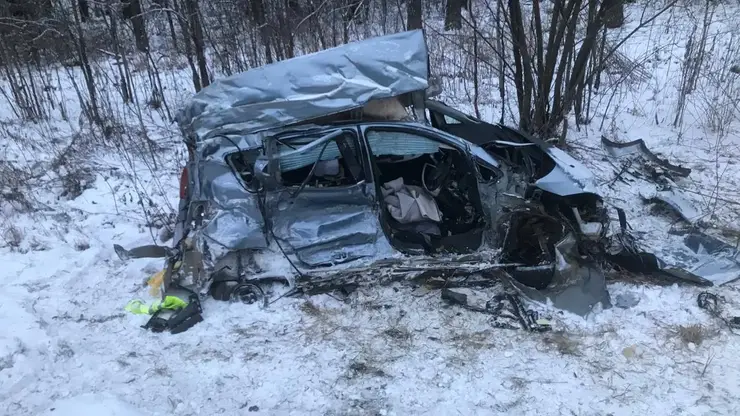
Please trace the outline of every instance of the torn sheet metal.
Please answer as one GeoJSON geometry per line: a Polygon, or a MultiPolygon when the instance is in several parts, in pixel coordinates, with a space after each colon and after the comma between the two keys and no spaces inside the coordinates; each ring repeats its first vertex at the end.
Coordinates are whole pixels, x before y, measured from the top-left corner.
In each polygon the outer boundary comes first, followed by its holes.
{"type": "Polygon", "coordinates": [[[556,147],[548,145],[546,149],[547,154],[552,158],[556,165],[551,172],[546,175],[535,182],[535,185],[544,190],[562,196],[566,196],[584,193],[598,194],[595,184],[595,179],[591,171],[584,165],[562,150],[556,147]]]}
{"type": "Polygon", "coordinates": [[[621,231],[611,236],[605,251],[605,258],[615,267],[629,272],[665,278],[671,281],[675,281],[703,286],[713,286],[712,281],[681,268],[669,266],[661,259],[654,254],[640,249],[635,238],[628,230],[628,226],[624,210],[617,209],[621,231]]]}
{"type": "Polygon", "coordinates": [[[202,161],[196,173],[199,180],[196,187],[192,190],[194,200],[204,200],[209,201],[209,210],[201,227],[196,234],[203,237],[211,249],[226,251],[261,248],[269,247],[263,231],[264,227],[264,220],[261,214],[257,196],[245,188],[226,162],[223,160],[202,161]]]}
{"type": "Polygon", "coordinates": [[[510,283],[528,298],[534,301],[544,303],[551,303],[554,307],[565,310],[584,317],[591,312],[599,305],[605,309],[611,307],[611,301],[606,286],[606,280],[602,269],[595,263],[582,261],[577,254],[576,241],[573,235],[569,235],[555,246],[557,261],[552,265],[545,265],[538,267],[519,267],[510,271],[511,276],[510,283]],[[547,286],[543,288],[536,288],[521,282],[531,281],[532,273],[553,276],[547,286]]]}
{"type": "MultiPolygon", "coordinates": [[[[623,173],[633,166],[640,171],[629,171],[633,176],[654,186],[653,190],[640,190],[640,197],[647,202],[657,202],[673,211],[690,225],[694,230],[685,236],[684,246],[679,245],[661,250],[660,256],[671,260],[674,265],[670,266],[655,254],[639,250],[632,237],[626,234],[626,224],[622,223],[622,233],[614,237],[613,241],[620,241],[608,256],[609,260],[620,268],[637,273],[658,275],[704,286],[719,285],[740,278],[740,260],[736,249],[695,229],[702,226],[705,215],[693,202],[676,187],[672,177],[686,177],[692,171],[659,158],[649,151],[642,140],[625,143],[616,143],[602,137],[602,142],[609,155],[614,158],[631,158],[636,156],[644,162],[635,164],[632,158],[623,167],[623,173]]],[[[619,212],[621,222],[625,221],[623,212],[619,212]]]]}
{"type": "Polygon", "coordinates": [[[565,270],[556,272],[553,279],[554,284],[545,289],[538,290],[522,284],[512,278],[511,284],[531,300],[545,304],[551,303],[553,307],[571,312],[580,316],[585,316],[590,313],[599,305],[604,309],[611,308],[611,301],[606,286],[606,280],[603,272],[598,265],[582,265],[565,270]]]}
{"type": "Polygon", "coordinates": [[[387,98],[415,91],[424,91],[428,86],[428,51],[422,30],[414,30],[359,41],[260,67],[216,81],[196,94],[176,117],[182,130],[196,136],[199,141],[227,132],[236,132],[246,135],[360,107],[373,99],[387,98]]]}
{"type": "Polygon", "coordinates": [[[364,183],[340,188],[307,188],[293,198],[288,195],[288,191],[276,192],[269,192],[266,204],[271,215],[274,237],[281,241],[283,249],[296,255],[302,263],[314,267],[322,265],[347,263],[364,258],[374,258],[381,253],[388,252],[390,248],[381,236],[381,227],[377,214],[373,210],[372,202],[375,197],[375,189],[367,184],[364,183]]]}
{"type": "Polygon", "coordinates": [[[694,263],[689,269],[689,271],[710,281],[716,285],[722,285],[740,279],[740,250],[716,238],[700,232],[695,231],[688,234],[684,237],[684,244],[695,254],[694,259],[694,263]]]}
{"type": "Polygon", "coordinates": [[[665,278],[672,282],[681,282],[701,286],[712,286],[713,282],[703,277],[679,267],[672,267],[668,265],[654,254],[642,251],[633,251],[620,246],[620,249],[615,252],[607,254],[606,258],[614,265],[621,269],[632,273],[665,278]]]}
{"type": "Polygon", "coordinates": [[[151,258],[165,258],[172,255],[173,250],[166,246],[150,245],[139,246],[128,250],[117,244],[113,244],[114,250],[120,260],[125,261],[132,259],[151,258]]]}
{"type": "MultiPolygon", "coordinates": [[[[432,119],[437,120],[437,128],[464,139],[477,146],[505,148],[505,147],[520,148],[536,147],[542,152],[544,157],[552,160],[554,166],[550,172],[535,183],[540,189],[562,196],[566,196],[583,193],[591,193],[596,194],[595,178],[588,168],[565,152],[549,143],[501,124],[491,124],[475,118],[451,107],[441,101],[433,100],[427,100],[425,104],[432,115],[432,119]],[[438,120],[456,119],[456,123],[442,122],[438,120]]],[[[539,153],[530,151],[533,154],[539,153]]]]}
{"type": "Polygon", "coordinates": [[[672,188],[666,188],[661,190],[656,190],[653,192],[640,191],[640,196],[645,200],[649,202],[655,201],[659,201],[671,208],[690,224],[694,225],[700,221],[704,216],[701,211],[697,209],[691,201],[679,192],[672,188]]]}
{"type": "Polygon", "coordinates": [[[691,169],[672,164],[666,160],[660,158],[649,150],[645,144],[644,140],[640,139],[629,142],[623,143],[614,142],[602,136],[602,144],[610,155],[618,159],[640,157],[646,162],[650,162],[656,164],[672,176],[687,178],[691,172],[691,169]]]}
{"type": "Polygon", "coordinates": [[[713,238],[698,232],[693,232],[684,239],[685,247],[674,247],[670,250],[661,253],[670,257],[673,264],[671,265],[654,254],[638,249],[630,236],[623,234],[612,237],[615,242],[613,247],[607,254],[606,258],[614,265],[629,272],[666,278],[670,281],[681,282],[701,286],[722,285],[740,278],[740,253],[725,245],[723,249],[716,251],[707,250],[704,245],[694,245],[698,239],[713,238]]]}
{"type": "Polygon", "coordinates": [[[436,278],[443,279],[443,287],[461,287],[469,285],[486,286],[482,282],[496,283],[505,273],[502,271],[515,265],[492,262],[497,253],[492,251],[480,251],[466,255],[448,255],[436,257],[424,256],[402,257],[389,255],[363,264],[357,264],[345,268],[341,265],[307,271],[296,279],[296,287],[307,294],[327,293],[347,285],[360,285],[370,282],[381,285],[397,281],[405,281],[420,282],[431,287],[435,284],[428,284],[436,278]]]}
{"type": "Polygon", "coordinates": [[[535,182],[536,187],[559,196],[567,196],[584,193],[592,193],[596,194],[596,190],[593,181],[593,177],[587,177],[585,172],[577,168],[564,167],[556,160],[557,165],[546,175],[535,182]]]}

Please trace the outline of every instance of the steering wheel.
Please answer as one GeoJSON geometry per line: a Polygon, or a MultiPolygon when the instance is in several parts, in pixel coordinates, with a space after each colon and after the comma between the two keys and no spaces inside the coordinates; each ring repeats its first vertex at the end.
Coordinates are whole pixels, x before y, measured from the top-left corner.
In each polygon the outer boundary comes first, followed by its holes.
{"type": "Polygon", "coordinates": [[[435,163],[425,163],[422,170],[422,184],[425,190],[426,190],[435,196],[447,183],[451,168],[447,157],[444,156],[435,163]]]}

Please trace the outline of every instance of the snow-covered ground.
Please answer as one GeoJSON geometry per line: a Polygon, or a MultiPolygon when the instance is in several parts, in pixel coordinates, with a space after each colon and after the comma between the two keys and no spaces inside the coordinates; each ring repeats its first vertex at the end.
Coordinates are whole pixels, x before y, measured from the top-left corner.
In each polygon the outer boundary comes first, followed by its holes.
{"type": "MultiPolygon", "coordinates": [[[[75,198],[59,197],[57,185],[36,189],[30,197],[39,209],[32,213],[4,200],[0,246],[0,415],[183,415],[240,414],[405,415],[416,414],[671,415],[740,414],[740,338],[696,306],[699,288],[611,283],[612,298],[629,293],[640,299],[636,307],[603,310],[584,318],[549,309],[555,331],[543,334],[493,328],[487,316],[443,304],[438,292],[414,292],[405,287],[365,287],[346,302],[327,296],[282,299],[265,308],[205,300],[205,321],[180,335],[154,334],[140,328],[147,318],[126,313],[123,308],[130,299],[149,297],[141,281],[161,268],[160,260],[119,261],[111,247],[115,243],[128,247],[155,242],[158,232],[147,225],[153,215],[176,207],[179,169],[183,157],[175,129],[150,110],[141,119],[151,139],[160,146],[154,161],[132,146],[92,154],[90,186],[75,198]],[[690,325],[701,325],[701,336],[691,338],[690,325]]],[[[740,90],[740,75],[719,91],[707,82],[690,102],[682,128],[672,127],[685,36],[694,20],[685,10],[666,15],[644,29],[622,47],[625,54],[642,62],[650,80],[621,86],[608,106],[612,90],[594,99],[594,122],[577,130],[571,122],[570,151],[592,169],[610,205],[626,208],[630,223],[650,248],[663,249],[681,242],[669,234],[673,219],[655,214],[630,185],[612,181],[618,172],[606,161],[599,137],[625,141],[640,138],[666,158],[694,169],[681,185],[709,222],[726,233],[738,227],[740,166],[736,161],[740,143],[737,106],[721,137],[710,128],[707,106],[721,104],[725,93],[740,90]]],[[[34,141],[0,138],[0,156],[20,162],[55,156],[54,138],[68,143],[81,129],[61,120],[48,126],[5,123],[0,134],[22,134],[34,141]]],[[[729,313],[740,314],[740,286],[732,284],[710,289],[725,296],[729,313]]],[[[715,18],[718,34],[740,19],[738,9],[722,9],[715,18]]],[[[170,88],[171,103],[183,97],[187,74],[170,88]]],[[[639,9],[630,9],[628,32],[639,17],[639,9]]],[[[46,173],[38,182],[56,184],[56,174],[46,173]]],[[[723,42],[738,40],[728,33],[718,38],[723,42]]],[[[72,121],[80,113],[68,102],[72,121]]],[[[486,114],[497,114],[499,109],[488,106],[486,114]]],[[[718,58],[711,65],[729,65],[718,58]]]]}

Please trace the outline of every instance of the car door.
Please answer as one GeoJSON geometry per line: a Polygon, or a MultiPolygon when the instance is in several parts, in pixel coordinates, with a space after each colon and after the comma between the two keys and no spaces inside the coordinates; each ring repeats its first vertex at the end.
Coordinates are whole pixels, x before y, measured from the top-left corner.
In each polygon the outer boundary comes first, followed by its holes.
{"type": "Polygon", "coordinates": [[[426,100],[426,106],[430,121],[433,127],[462,138],[476,145],[483,145],[498,140],[507,140],[520,141],[516,138],[510,136],[509,132],[499,126],[485,122],[446,105],[442,102],[434,100],[426,100]]]}
{"type": "Polygon", "coordinates": [[[527,175],[527,181],[533,183],[543,190],[562,196],[576,195],[582,193],[596,194],[594,177],[587,167],[562,150],[540,139],[506,126],[487,123],[465,114],[439,101],[427,100],[426,105],[431,123],[436,128],[464,139],[472,143],[482,146],[486,151],[507,162],[512,166],[527,175]]]}
{"type": "Polygon", "coordinates": [[[448,106],[442,102],[429,99],[426,104],[430,121],[435,128],[464,139],[474,144],[482,147],[488,152],[518,169],[524,169],[529,181],[534,181],[546,175],[557,164],[547,152],[559,152],[559,149],[551,149],[550,145],[534,137],[522,133],[506,126],[488,123],[448,106]]]}
{"type": "Polygon", "coordinates": [[[265,210],[274,236],[283,250],[294,253],[299,260],[310,267],[325,266],[376,256],[378,236],[382,232],[375,211],[375,190],[369,178],[367,158],[360,144],[356,128],[344,127],[315,132],[274,137],[266,141],[270,172],[275,180],[273,186],[266,191],[265,210]]]}
{"type": "MultiPolygon", "coordinates": [[[[378,187],[389,184],[400,176],[404,183],[424,188],[431,182],[424,182],[425,170],[429,163],[423,162],[423,155],[430,155],[453,151],[457,155],[454,159],[457,171],[461,172],[459,178],[454,181],[457,192],[465,194],[474,211],[473,213],[466,212],[459,215],[451,215],[459,209],[466,210],[465,204],[461,205],[455,201],[451,201],[447,198],[447,202],[456,202],[453,204],[445,203],[446,210],[439,203],[437,192],[430,192],[446,218],[458,218],[462,220],[463,216],[470,216],[470,221],[464,221],[471,226],[471,230],[442,235],[440,246],[455,247],[455,252],[472,252],[481,246],[481,234],[486,225],[485,213],[479,191],[479,170],[469,144],[459,138],[421,124],[401,123],[373,123],[363,126],[362,131],[374,164],[373,169],[378,187]],[[379,156],[384,159],[385,170],[379,167],[379,156]],[[394,165],[403,165],[403,168],[390,168],[394,165]]],[[[395,248],[401,249],[397,241],[391,241],[395,248]]],[[[386,209],[381,203],[381,210],[386,209]]],[[[446,197],[451,195],[444,191],[446,197]]],[[[376,189],[378,193],[383,191],[376,189]]]]}

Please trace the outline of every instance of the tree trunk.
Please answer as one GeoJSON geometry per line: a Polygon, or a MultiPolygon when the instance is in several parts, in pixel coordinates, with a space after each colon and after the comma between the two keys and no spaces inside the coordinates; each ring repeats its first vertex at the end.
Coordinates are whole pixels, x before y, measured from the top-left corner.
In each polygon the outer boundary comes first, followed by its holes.
{"type": "Polygon", "coordinates": [[[92,123],[100,125],[101,123],[101,119],[98,107],[97,97],[94,80],[94,76],[87,55],[87,48],[78,11],[73,7],[73,17],[74,17],[77,41],[78,52],[83,74],[88,92],[90,101],[86,108],[86,112],[92,123]]]}
{"type": "Polygon", "coordinates": [[[520,0],[509,0],[509,15],[511,28],[512,44],[512,48],[515,64],[515,82],[517,86],[517,94],[520,120],[519,127],[526,132],[533,133],[532,127],[532,93],[534,89],[534,79],[532,67],[533,60],[530,57],[520,0]]]}
{"type": "Polygon", "coordinates": [[[474,31],[473,36],[473,55],[476,63],[473,66],[473,87],[474,91],[473,98],[473,103],[475,112],[475,116],[479,119],[481,117],[479,105],[480,90],[479,79],[479,67],[477,63],[479,55],[478,36],[479,32],[475,15],[471,10],[469,14],[474,31]]]}
{"type": "MultiPolygon", "coordinates": [[[[574,58],[570,78],[564,91],[562,108],[563,112],[563,118],[573,107],[574,103],[578,103],[579,99],[582,95],[584,85],[585,75],[588,60],[597,41],[599,32],[602,29],[605,9],[603,5],[597,9],[595,4],[589,3],[589,20],[586,29],[586,34],[582,41],[580,48],[574,58]]],[[[579,104],[575,110],[577,122],[581,116],[581,109],[579,104]]],[[[562,119],[554,121],[553,125],[561,123],[562,119]]]]}
{"type": "Polygon", "coordinates": [[[303,9],[300,3],[296,0],[287,0],[287,9],[295,15],[298,16],[305,17],[306,14],[303,9]]]}
{"type": "Polygon", "coordinates": [[[465,0],[447,0],[445,8],[445,30],[462,29],[462,9],[464,6],[465,0]]]}
{"type": "Polygon", "coordinates": [[[123,53],[121,49],[118,34],[118,25],[117,14],[111,12],[110,16],[111,16],[109,28],[113,43],[114,51],[118,59],[120,59],[119,65],[116,65],[119,73],[119,83],[124,104],[132,101],[132,92],[121,64],[124,60],[123,53]]]}
{"type": "Polygon", "coordinates": [[[142,11],[140,0],[122,0],[123,9],[122,11],[124,17],[131,20],[136,46],[139,51],[146,52],[149,47],[149,42],[146,30],[145,20],[142,11]]]}
{"type": "Polygon", "coordinates": [[[176,15],[181,17],[178,20],[182,29],[183,35],[185,54],[191,69],[193,84],[196,92],[200,91],[202,87],[201,85],[199,76],[193,59],[192,46],[192,38],[190,34],[190,26],[188,21],[189,19],[181,14],[179,3],[180,0],[175,0],[173,4],[175,9],[176,15]]]}
{"type": "Polygon", "coordinates": [[[173,47],[176,53],[180,53],[178,45],[177,37],[172,16],[173,12],[169,5],[169,0],[153,0],[153,2],[159,6],[166,14],[171,38],[173,43],[173,47]]]}
{"type": "Polygon", "coordinates": [[[345,7],[344,5],[345,10],[343,18],[344,18],[345,26],[349,26],[350,23],[354,21],[359,24],[362,24],[367,16],[366,10],[367,10],[369,3],[368,1],[356,0],[347,0],[345,7]],[[363,6],[363,10],[359,9],[363,6]]]}
{"type": "Polygon", "coordinates": [[[264,0],[250,0],[250,3],[252,15],[255,22],[259,28],[260,34],[265,51],[266,63],[272,63],[273,61],[270,44],[270,35],[266,20],[266,12],[264,0]]]}
{"type": "Polygon", "coordinates": [[[386,0],[380,0],[380,10],[382,21],[382,26],[383,32],[381,33],[388,33],[387,27],[388,5],[388,1],[386,0]]]}
{"type": "Polygon", "coordinates": [[[417,29],[421,29],[423,25],[422,14],[422,0],[407,0],[407,29],[410,30],[417,29]]]}
{"type": "Polygon", "coordinates": [[[90,17],[89,3],[88,0],[79,0],[78,3],[80,13],[80,17],[82,22],[86,22],[90,17]]]}
{"type": "Polygon", "coordinates": [[[295,6],[290,6],[290,0],[285,0],[285,9],[281,15],[280,28],[281,39],[280,41],[283,52],[284,59],[289,59],[293,57],[295,52],[295,42],[293,30],[294,29],[293,24],[294,20],[290,13],[291,9],[295,6]]]}
{"type": "Polygon", "coordinates": [[[497,0],[496,18],[496,31],[497,41],[496,46],[498,49],[498,67],[499,77],[498,81],[499,87],[499,95],[501,102],[501,113],[499,123],[503,124],[505,120],[506,102],[506,92],[505,73],[506,65],[505,58],[506,43],[505,45],[504,25],[502,17],[505,14],[504,9],[503,0],[497,0]]]}
{"type": "Polygon", "coordinates": [[[185,5],[189,23],[200,76],[200,83],[203,88],[210,84],[205,53],[204,37],[199,11],[198,0],[186,0],[185,5]]]}
{"type": "Polygon", "coordinates": [[[607,28],[612,29],[621,27],[624,23],[625,19],[624,12],[624,0],[604,0],[605,15],[604,19],[604,23],[607,28]]]}

